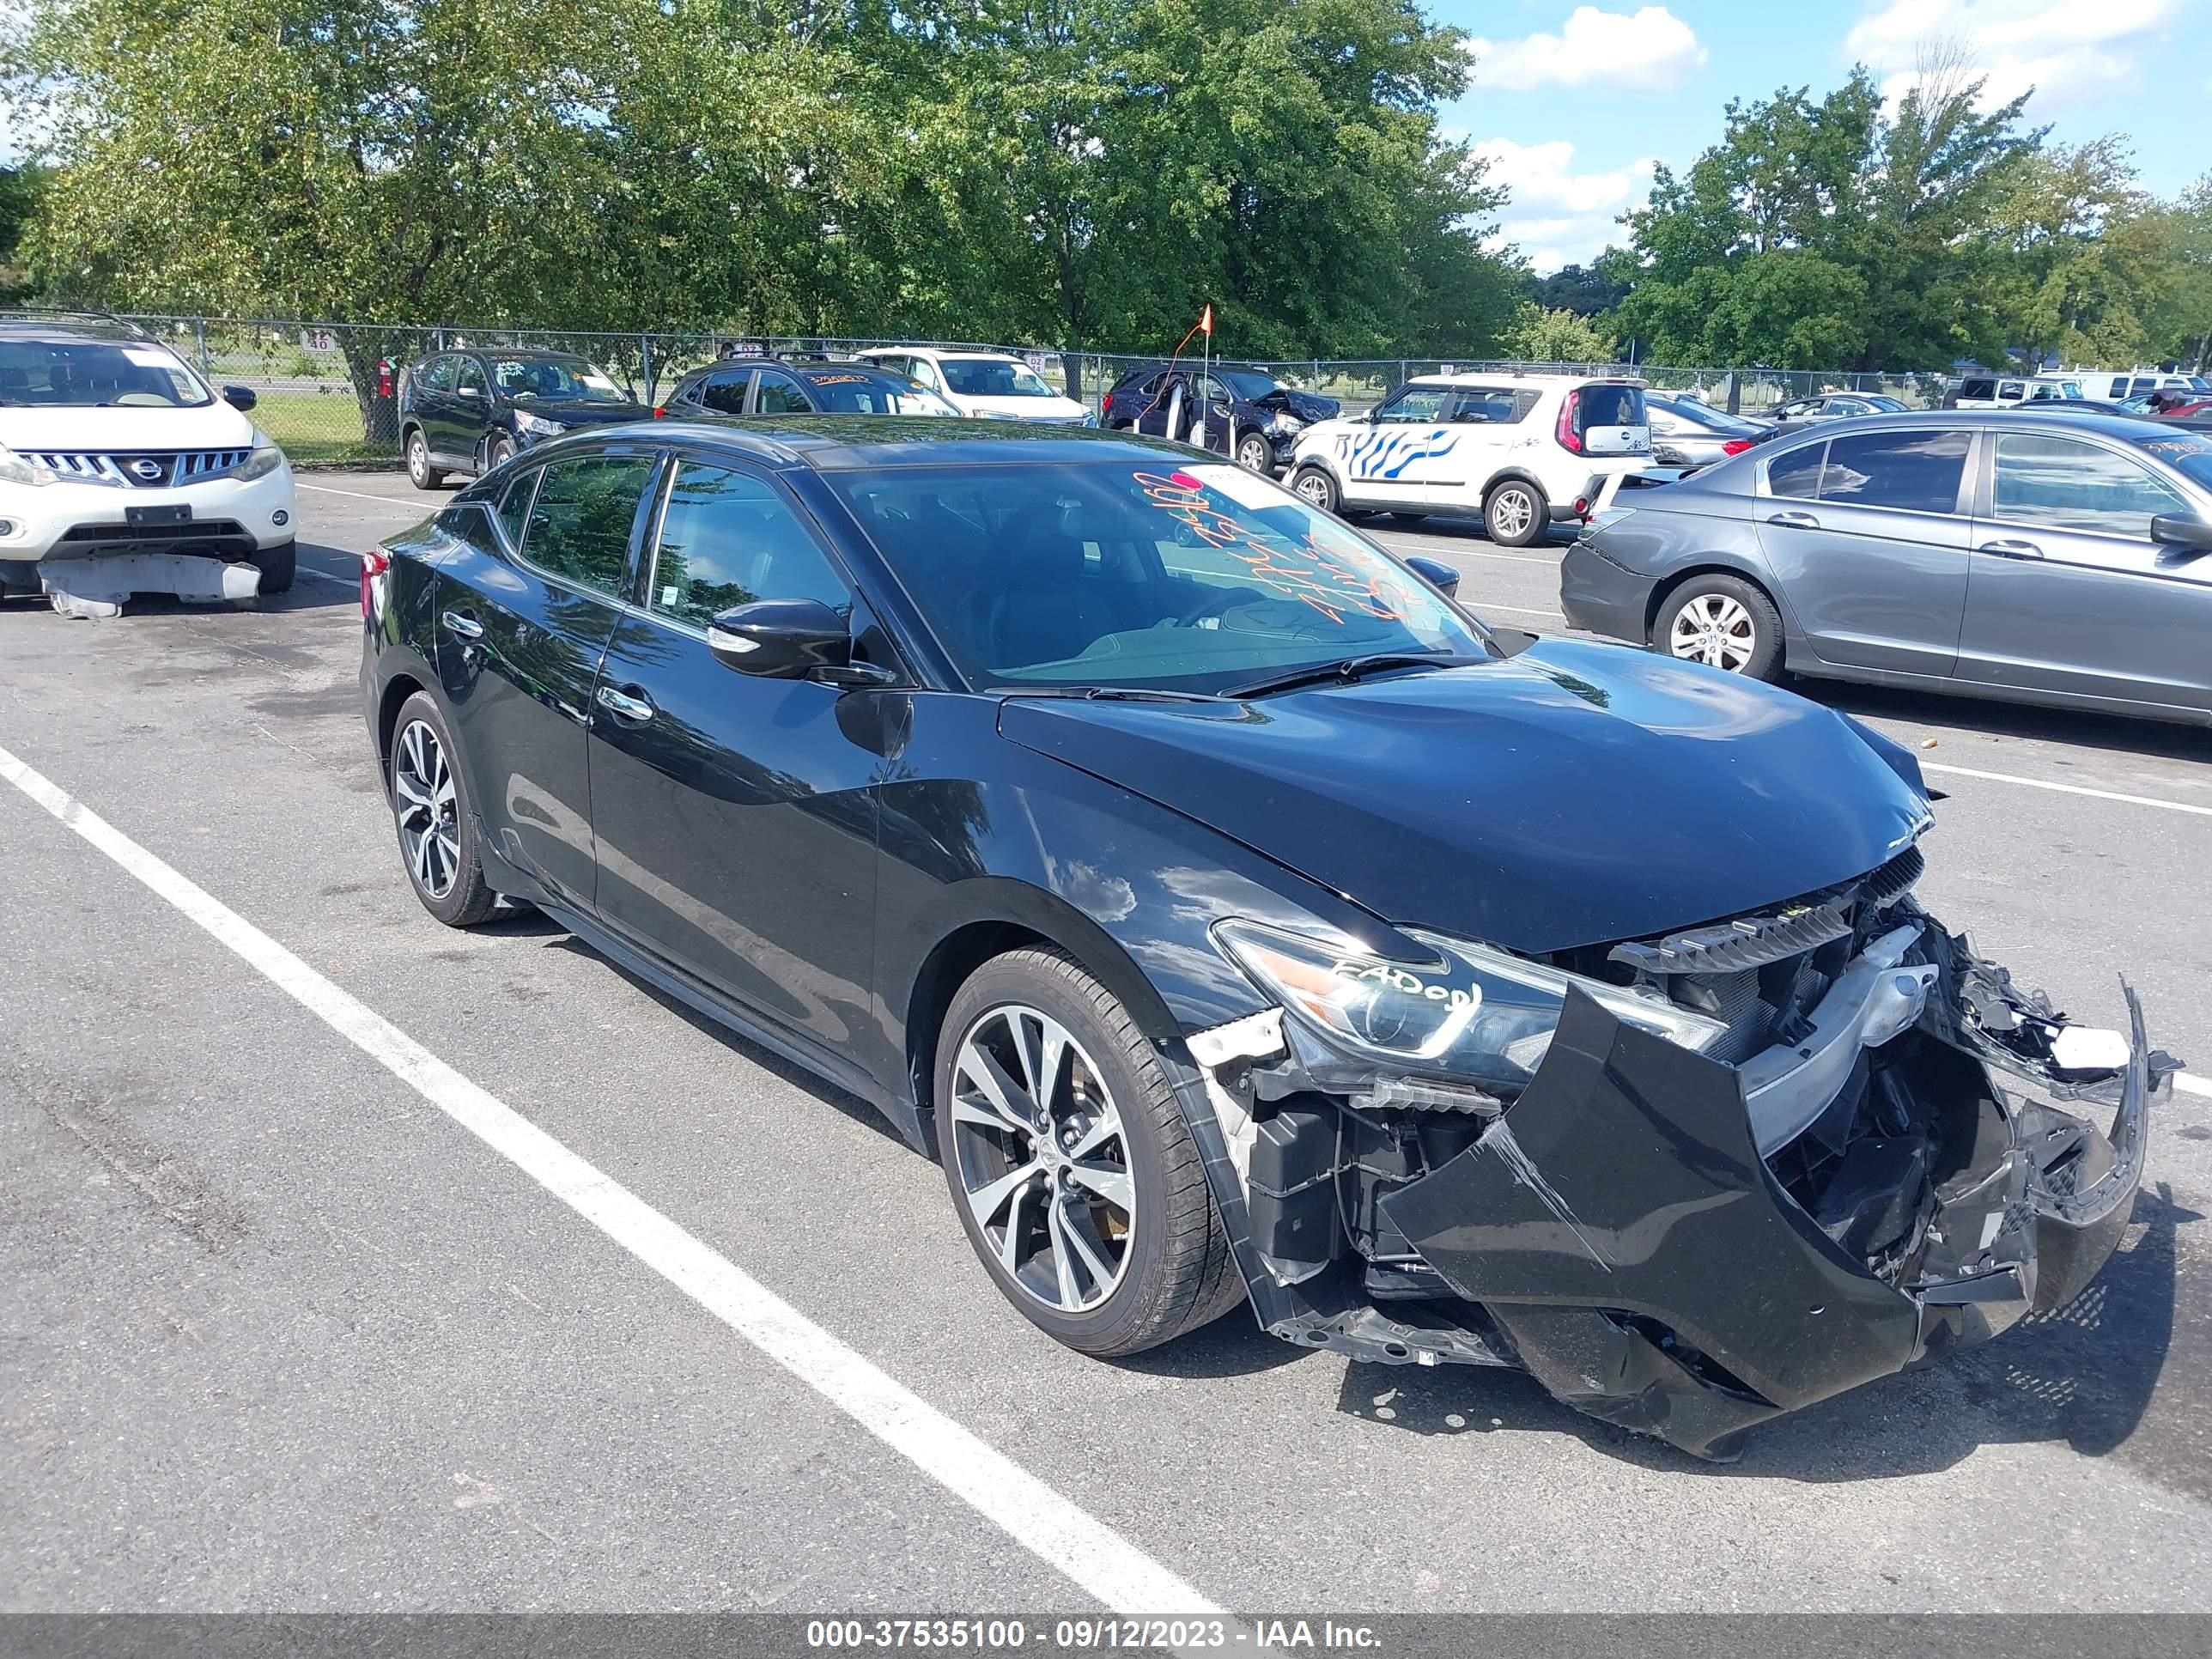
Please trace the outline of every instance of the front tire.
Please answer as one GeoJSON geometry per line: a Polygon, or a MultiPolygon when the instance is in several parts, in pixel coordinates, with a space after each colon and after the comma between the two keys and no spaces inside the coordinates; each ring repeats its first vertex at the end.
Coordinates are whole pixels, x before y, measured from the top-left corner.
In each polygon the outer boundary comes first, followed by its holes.
{"type": "Polygon", "coordinates": [[[1497,487],[1485,501],[1484,519],[1489,538],[1497,544],[1516,547],[1530,545],[1540,538],[1548,526],[1549,505],[1536,487],[1518,479],[1510,479],[1497,487]]]}
{"type": "Polygon", "coordinates": [[[1762,681],[1778,681],[1783,666],[1782,628],[1778,611],[1769,597],[1753,583],[1733,575],[1711,574],[1691,578],[1668,595],[1656,619],[1650,644],[1678,659],[1701,662],[1762,681]]]}
{"type": "Polygon", "coordinates": [[[1273,447],[1263,434],[1254,432],[1239,440],[1236,458],[1239,465],[1248,471],[1264,476],[1271,476],[1273,469],[1273,447]]]}
{"type": "Polygon", "coordinates": [[[1340,495],[1335,480],[1326,470],[1317,465],[1309,464],[1297,468],[1291,480],[1291,490],[1299,499],[1317,510],[1333,514],[1340,514],[1340,495]]]}
{"type": "Polygon", "coordinates": [[[296,541],[289,540],[281,544],[255,551],[249,559],[260,573],[258,592],[263,595],[280,594],[290,590],[295,584],[296,570],[296,541]]]}
{"type": "Polygon", "coordinates": [[[990,960],[956,994],[939,1031],[934,1095],[939,1150],[957,1213],[988,1275],[1026,1318],[1064,1345],[1095,1357],[1122,1356],[1153,1347],[1217,1317],[1243,1298],[1244,1290],[1173,1090],[1143,1031],[1111,993],[1064,955],[1030,947],[990,960]]]}
{"type": "Polygon", "coordinates": [[[496,469],[513,458],[516,452],[513,441],[503,434],[494,435],[487,446],[485,459],[485,471],[489,472],[496,469]]]}
{"type": "Polygon", "coordinates": [[[445,482],[445,474],[432,465],[426,441],[420,428],[413,428],[408,433],[405,442],[406,466],[410,483],[416,489],[427,491],[441,488],[445,482]]]}
{"type": "Polygon", "coordinates": [[[438,707],[427,693],[416,692],[404,702],[395,722],[386,781],[404,863],[418,900],[434,918],[452,927],[470,927],[483,921],[495,907],[498,896],[485,883],[472,816],[469,811],[457,752],[438,707]]]}

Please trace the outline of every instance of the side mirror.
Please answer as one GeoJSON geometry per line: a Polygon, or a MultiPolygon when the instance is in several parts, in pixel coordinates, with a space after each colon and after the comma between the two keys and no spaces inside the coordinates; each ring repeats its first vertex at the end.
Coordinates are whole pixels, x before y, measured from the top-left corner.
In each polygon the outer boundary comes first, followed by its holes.
{"type": "Polygon", "coordinates": [[[464,398],[473,399],[480,398],[483,395],[481,389],[472,386],[463,385],[457,388],[458,395],[464,398]]]}
{"type": "Polygon", "coordinates": [[[852,641],[848,622],[823,602],[811,599],[761,599],[729,609],[714,617],[708,630],[708,646],[717,659],[738,672],[759,678],[813,678],[836,684],[856,686],[889,684],[895,676],[878,665],[851,661],[852,641]]]}
{"type": "Polygon", "coordinates": [[[1456,569],[1439,560],[1419,555],[1407,555],[1403,561],[1406,566],[1447,598],[1455,598],[1461,574],[1456,569]]]}
{"type": "Polygon", "coordinates": [[[249,411],[255,408],[258,403],[258,394],[251,388],[238,385],[224,385],[220,391],[223,401],[241,412],[249,411]]]}
{"type": "Polygon", "coordinates": [[[2168,514],[2154,516],[2150,524],[2150,536],[2154,543],[2179,550],[2190,554],[2212,553],[2212,521],[2193,514],[2168,514]]]}

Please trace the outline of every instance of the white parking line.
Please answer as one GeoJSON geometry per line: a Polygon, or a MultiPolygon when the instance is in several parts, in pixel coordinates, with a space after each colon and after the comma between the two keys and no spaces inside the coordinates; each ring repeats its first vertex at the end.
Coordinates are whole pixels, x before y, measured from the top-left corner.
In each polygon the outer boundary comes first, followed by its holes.
{"type": "Polygon", "coordinates": [[[4,748],[0,748],[0,776],[641,1262],[1005,1531],[1010,1537],[1115,1612],[1132,1616],[1221,1613],[1181,1578],[791,1307],[711,1248],[441,1060],[146,849],[131,840],[4,748]]]}
{"type": "Polygon", "coordinates": [[[2178,1090],[2212,1099],[2212,1081],[2185,1073],[2178,1073],[2173,1079],[2174,1085],[2178,1090]]]}
{"type": "Polygon", "coordinates": [[[358,589],[359,580],[358,577],[343,577],[314,569],[301,565],[295,567],[296,574],[313,578],[350,589],[358,589]]]}
{"type": "Polygon", "coordinates": [[[1485,548],[1462,545],[1456,541],[1437,539],[1417,541],[1401,537],[1383,534],[1375,537],[1387,545],[1433,555],[1448,553],[1460,556],[1541,565],[1556,571],[1561,562],[1558,559],[1498,552],[1485,548]]]}
{"type": "Polygon", "coordinates": [[[1494,603],[1477,599],[1461,601],[1479,616],[1486,611],[1500,611],[1547,617],[1563,623],[1568,621],[1562,613],[1553,611],[1494,603]]]}
{"type": "Polygon", "coordinates": [[[2043,790],[2212,817],[2212,805],[2186,803],[2018,775],[1923,761],[1922,770],[2017,785],[2043,790]]]}
{"type": "Polygon", "coordinates": [[[418,505],[406,498],[386,497],[383,495],[348,490],[301,482],[295,477],[295,488],[355,499],[374,501],[395,507],[410,507],[418,505]]]}

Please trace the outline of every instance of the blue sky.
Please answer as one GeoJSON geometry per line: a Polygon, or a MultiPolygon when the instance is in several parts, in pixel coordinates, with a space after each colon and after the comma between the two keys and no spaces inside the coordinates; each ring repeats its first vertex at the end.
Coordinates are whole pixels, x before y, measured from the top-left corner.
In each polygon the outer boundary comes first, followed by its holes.
{"type": "Polygon", "coordinates": [[[2117,132],[2130,143],[2145,188],[2170,196],[2212,167],[2202,112],[2212,105],[2212,0],[1429,0],[1432,15],[1478,38],[1473,87],[1443,112],[1445,125],[1476,142],[1497,180],[1513,188],[1501,228],[1540,271],[1587,258],[1620,235],[1616,216],[1644,199],[1654,160],[1680,169],[1719,137],[1727,100],[1765,97],[1781,86],[1810,85],[1816,95],[1838,84],[1854,61],[1865,61],[1893,91],[1911,74],[1920,42],[1935,36],[1963,43],[1999,101],[2032,86],[2028,119],[2053,127],[2052,142],[2070,143],[2117,132]]]}

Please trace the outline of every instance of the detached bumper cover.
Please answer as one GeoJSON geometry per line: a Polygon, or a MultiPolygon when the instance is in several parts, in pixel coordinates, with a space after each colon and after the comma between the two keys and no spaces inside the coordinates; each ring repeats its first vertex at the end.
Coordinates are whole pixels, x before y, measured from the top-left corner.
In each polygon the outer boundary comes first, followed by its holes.
{"type": "Polygon", "coordinates": [[[1906,1236],[1889,1276],[1880,1276],[1790,1197],[1755,1144],[1741,1072],[1624,1024],[1586,997],[1571,997],[1546,1061],[1526,1091],[1465,1153],[1382,1200],[1382,1211],[1436,1274],[1486,1314],[1513,1359],[1577,1409],[1710,1457],[1728,1456],[1756,1424],[2001,1332],[2028,1313],[2061,1306],[2081,1291],[2115,1249],[2142,1171],[2148,1104],[2176,1064],[2148,1051],[2132,991],[2124,1061],[2069,1071],[2063,1020],[1930,924],[1926,942],[1938,980],[1909,1042],[1922,1044],[1941,1142],[1896,1195],[1906,1236]],[[2108,1128],[1996,1086],[2008,1076],[2075,1103],[2112,1108],[2108,1128]]]}

